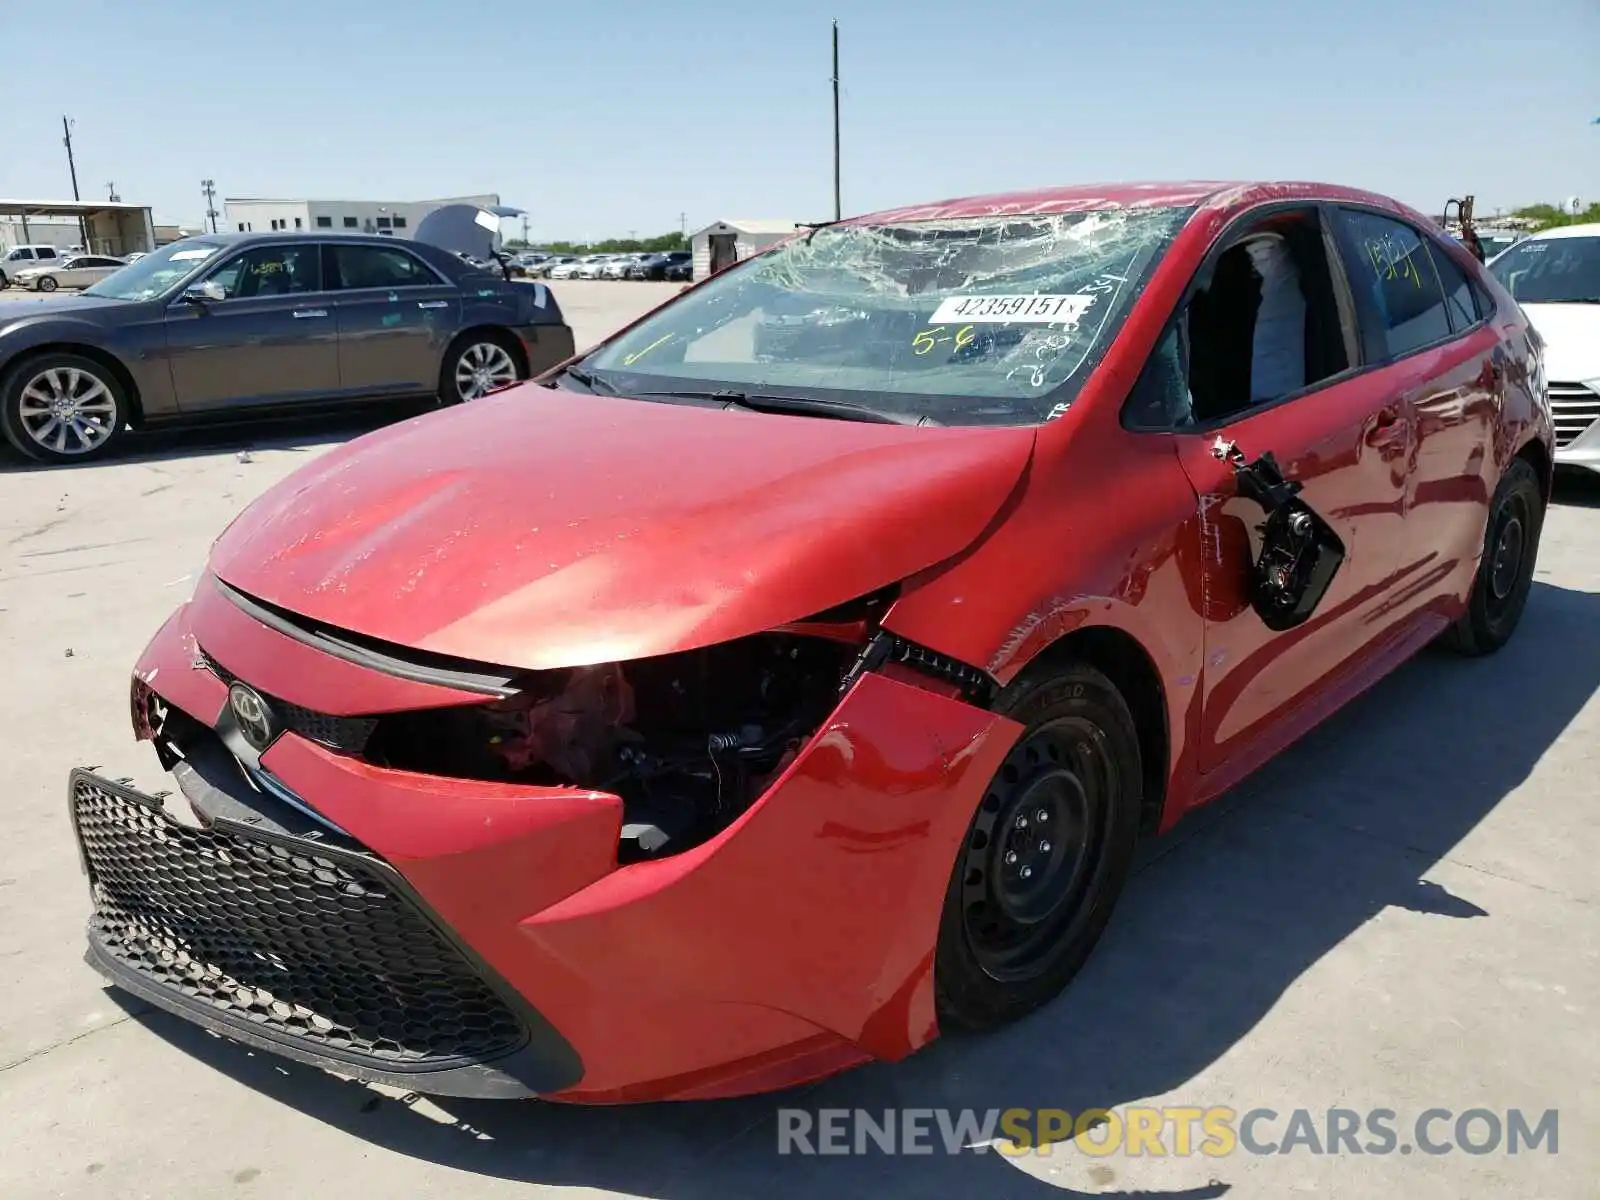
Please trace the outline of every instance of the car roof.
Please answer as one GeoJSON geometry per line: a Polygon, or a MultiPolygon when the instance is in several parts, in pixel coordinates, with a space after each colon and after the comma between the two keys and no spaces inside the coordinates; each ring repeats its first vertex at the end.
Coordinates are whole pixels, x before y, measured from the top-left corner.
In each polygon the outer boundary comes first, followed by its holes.
{"type": "Polygon", "coordinates": [[[1275,200],[1340,201],[1364,204],[1420,216],[1387,196],[1326,182],[1264,181],[1162,181],[1084,184],[956,198],[886,210],[847,219],[843,224],[894,222],[1007,215],[1032,215],[1112,208],[1181,207],[1231,208],[1275,200]]]}
{"type": "Polygon", "coordinates": [[[397,239],[391,236],[325,229],[297,230],[229,232],[207,233],[185,238],[183,242],[201,242],[227,246],[234,246],[259,242],[272,242],[299,239],[327,241],[331,240],[386,245],[392,245],[397,243],[426,245],[430,243],[418,243],[411,239],[397,239]]]}
{"type": "Polygon", "coordinates": [[[1593,237],[1600,236],[1600,223],[1586,223],[1554,227],[1529,235],[1529,239],[1536,239],[1543,240],[1570,237],[1593,237]]]}

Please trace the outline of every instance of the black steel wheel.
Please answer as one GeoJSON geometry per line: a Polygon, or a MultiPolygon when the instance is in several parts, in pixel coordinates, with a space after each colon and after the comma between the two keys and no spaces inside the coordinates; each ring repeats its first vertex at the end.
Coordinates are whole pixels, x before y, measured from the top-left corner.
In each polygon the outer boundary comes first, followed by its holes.
{"type": "Polygon", "coordinates": [[[984,1029],[1011,1021],[1055,997],[1079,970],[1101,936],[1127,875],[1137,837],[1142,798],[1142,768],[1137,732],[1126,702],[1103,673],[1083,665],[1072,665],[1021,683],[997,706],[1026,729],[984,793],[952,873],[941,924],[935,969],[939,1021],[945,1028],[984,1029]]]}
{"type": "Polygon", "coordinates": [[[1467,612],[1446,635],[1453,648],[1467,655],[1481,655],[1494,652],[1509,641],[1521,619],[1532,584],[1544,511],[1542,485],[1536,472],[1526,460],[1517,457],[1506,468],[1489,507],[1483,552],[1469,599],[1467,612]]]}

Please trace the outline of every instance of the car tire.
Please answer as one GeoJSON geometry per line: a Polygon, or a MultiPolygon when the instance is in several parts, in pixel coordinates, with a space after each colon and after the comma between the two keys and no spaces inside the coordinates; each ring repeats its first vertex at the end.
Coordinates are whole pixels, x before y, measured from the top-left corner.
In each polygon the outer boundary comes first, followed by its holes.
{"type": "Polygon", "coordinates": [[[1504,472],[1489,506],[1483,550],[1468,601],[1467,611],[1443,637],[1444,644],[1462,655],[1479,656],[1496,652],[1509,641],[1521,619],[1531,589],[1544,516],[1543,489],[1535,468],[1523,458],[1514,458],[1504,472]]]}
{"type": "Polygon", "coordinates": [[[0,381],[0,431],[16,450],[36,461],[53,464],[80,462],[102,457],[120,437],[128,417],[128,401],[114,374],[103,365],[81,355],[60,353],[37,356],[15,365],[0,381]],[[58,399],[71,406],[56,412],[51,405],[58,399]]]}
{"type": "Polygon", "coordinates": [[[47,275],[39,278],[35,283],[36,290],[43,292],[52,292],[57,290],[58,285],[56,280],[51,276],[47,275]]]}
{"type": "Polygon", "coordinates": [[[980,1031],[1010,1023],[1052,1000],[1066,988],[1098,943],[1128,877],[1139,833],[1143,796],[1143,772],[1138,734],[1128,704],[1107,676],[1087,665],[1073,664],[1025,679],[1004,693],[996,709],[1025,730],[990,783],[969,826],[947,887],[935,955],[935,1007],[940,1029],[947,1032],[980,1031]]]}
{"type": "Polygon", "coordinates": [[[486,393],[474,389],[483,382],[494,382],[494,390],[511,386],[527,378],[514,344],[508,334],[483,329],[464,336],[447,352],[442,367],[438,394],[441,405],[451,406],[473,400],[486,393]]]}
{"type": "Polygon", "coordinates": [[[4,272],[0,270],[0,290],[4,290],[9,287],[11,282],[4,272]]]}

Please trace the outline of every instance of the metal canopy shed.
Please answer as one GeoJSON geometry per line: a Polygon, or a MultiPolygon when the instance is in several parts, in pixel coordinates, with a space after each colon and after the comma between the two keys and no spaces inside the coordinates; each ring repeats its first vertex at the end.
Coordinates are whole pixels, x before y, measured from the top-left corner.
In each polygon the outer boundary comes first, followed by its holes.
{"type": "Polygon", "coordinates": [[[801,224],[791,220],[741,220],[723,219],[692,234],[693,278],[698,281],[734,262],[742,260],[782,239],[792,235],[801,224]]]}
{"type": "Polygon", "coordinates": [[[151,208],[137,204],[108,201],[70,201],[23,199],[0,199],[0,221],[15,225],[21,244],[30,243],[29,221],[71,220],[78,222],[83,233],[83,249],[91,252],[118,256],[155,250],[155,233],[151,208]]]}

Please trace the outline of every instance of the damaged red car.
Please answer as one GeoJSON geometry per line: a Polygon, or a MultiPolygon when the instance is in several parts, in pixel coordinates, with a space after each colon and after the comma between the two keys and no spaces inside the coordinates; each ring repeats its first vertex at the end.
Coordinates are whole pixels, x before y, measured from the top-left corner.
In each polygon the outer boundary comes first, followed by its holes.
{"type": "Polygon", "coordinates": [[[364,436],[322,456],[251,504],[218,538],[194,594],[158,632],[133,673],[131,722],[176,782],[165,794],[74,770],[69,804],[92,894],[87,958],[117,986],[237,1041],[343,1074],[429,1093],[598,1103],[717,1097],[781,1088],[875,1059],[898,1060],[947,1030],[994,1028],[1056,998],[1102,937],[1136,846],[1230,786],[1433,640],[1483,655],[1510,639],[1527,602],[1551,480],[1552,437],[1539,340],[1505,291],[1425,217],[1378,195],[1323,185],[1193,184],[1062,189],[937,203],[812,227],[696,286],[537,382],[364,436]]]}

